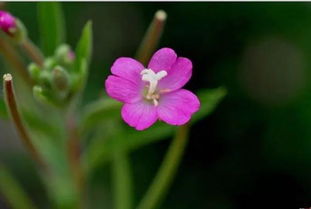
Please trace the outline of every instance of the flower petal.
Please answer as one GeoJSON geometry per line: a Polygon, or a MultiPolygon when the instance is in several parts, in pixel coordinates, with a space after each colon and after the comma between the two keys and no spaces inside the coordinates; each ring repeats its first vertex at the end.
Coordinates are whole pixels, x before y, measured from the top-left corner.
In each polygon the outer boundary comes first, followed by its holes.
{"type": "Polygon", "coordinates": [[[159,81],[159,85],[158,83],[160,89],[168,89],[172,91],[176,90],[182,87],[188,82],[192,75],[192,63],[189,59],[181,57],[179,57],[168,72],[168,75],[159,81]]]}
{"type": "Polygon", "coordinates": [[[141,85],[125,79],[117,76],[112,75],[108,76],[108,77],[105,82],[105,86],[107,94],[111,97],[121,102],[129,103],[133,103],[139,101],[141,98],[141,85]]]}
{"type": "Polygon", "coordinates": [[[134,59],[126,57],[120,57],[122,58],[118,58],[114,63],[111,68],[111,71],[113,74],[123,78],[134,82],[138,82],[141,81],[141,77],[140,73],[144,68],[144,66],[139,62],[134,59]]]}
{"type": "Polygon", "coordinates": [[[169,71],[171,67],[175,62],[177,58],[177,56],[174,50],[169,48],[163,48],[154,53],[149,63],[148,68],[152,69],[155,72],[161,71],[162,70],[169,71]]]}
{"type": "Polygon", "coordinates": [[[136,128],[136,130],[143,130],[149,127],[158,120],[156,107],[151,104],[146,103],[143,101],[141,101],[136,103],[130,104],[125,104],[123,105],[121,113],[123,120],[131,126],[136,128]]]}
{"type": "Polygon", "coordinates": [[[158,108],[157,107],[158,113],[158,115],[159,119],[164,121],[169,124],[174,125],[182,125],[186,123],[190,120],[192,114],[198,110],[200,106],[200,102],[197,97],[196,95],[189,91],[184,89],[181,89],[170,93],[161,95],[158,108]]]}

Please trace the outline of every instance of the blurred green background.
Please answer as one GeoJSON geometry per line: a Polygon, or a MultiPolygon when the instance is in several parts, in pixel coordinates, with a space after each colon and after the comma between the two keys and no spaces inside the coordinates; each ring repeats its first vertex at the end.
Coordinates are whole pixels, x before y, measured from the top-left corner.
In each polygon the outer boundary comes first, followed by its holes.
{"type": "MultiPolygon", "coordinates": [[[[203,88],[227,87],[228,94],[212,115],[196,124],[191,131],[190,142],[177,176],[161,209],[198,209],[295,208],[311,207],[311,13],[311,3],[216,3],[212,2],[200,3],[99,3],[62,3],[66,20],[68,43],[75,46],[83,26],[88,19],[93,20],[94,40],[94,51],[85,103],[95,100],[103,94],[104,81],[114,60],[121,56],[133,56],[156,10],[163,9],[168,13],[168,21],[159,48],[166,46],[175,49],[178,54],[190,58],[194,65],[192,79],[186,87],[194,91],[203,88]]],[[[33,198],[44,205],[42,185],[37,182],[35,172],[14,134],[12,126],[2,122],[1,135],[0,158],[12,166],[14,171],[33,198]]],[[[135,187],[135,201],[139,200],[146,189],[160,163],[170,141],[164,140],[157,143],[148,145],[130,155],[133,163],[135,187]]],[[[36,8],[36,3],[15,3],[11,2],[6,4],[7,9],[22,20],[28,29],[29,35],[34,42],[39,43],[36,8]]],[[[109,166],[104,166],[96,171],[92,184],[95,188],[92,198],[100,200],[104,204],[99,208],[109,208],[111,203],[110,175],[109,166]]],[[[0,208],[7,208],[0,202],[0,208]]]]}

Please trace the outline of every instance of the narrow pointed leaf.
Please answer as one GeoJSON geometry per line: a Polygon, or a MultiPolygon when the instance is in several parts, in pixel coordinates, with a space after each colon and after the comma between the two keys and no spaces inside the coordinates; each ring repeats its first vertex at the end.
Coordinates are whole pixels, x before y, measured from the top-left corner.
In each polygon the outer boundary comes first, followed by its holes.
{"type": "Polygon", "coordinates": [[[86,60],[87,65],[88,65],[91,57],[92,45],[92,24],[89,20],[89,22],[87,22],[83,29],[81,37],[78,43],[75,51],[76,57],[74,65],[74,70],[76,71],[80,71],[83,60],[86,60]]]}
{"type": "Polygon", "coordinates": [[[36,208],[30,199],[20,185],[13,177],[9,171],[3,166],[5,165],[0,164],[0,191],[4,197],[5,199],[9,204],[12,209],[34,209],[36,208]]]}
{"type": "Polygon", "coordinates": [[[212,89],[204,89],[198,92],[197,95],[198,96],[201,103],[201,106],[198,112],[193,115],[191,122],[194,123],[201,119],[202,119],[212,113],[217,106],[227,93],[226,89],[222,87],[218,87],[220,88],[212,89]]]}
{"type": "Polygon", "coordinates": [[[41,46],[45,55],[49,56],[53,55],[56,48],[56,47],[65,42],[65,25],[63,12],[61,6],[59,2],[38,2],[37,8],[38,16],[39,28],[41,40],[41,46]]]}
{"type": "MultiPolygon", "coordinates": [[[[118,117],[119,119],[121,104],[116,102],[107,103],[103,106],[104,100],[102,103],[98,103],[90,108],[84,120],[86,127],[86,129],[97,125],[99,129],[98,134],[90,146],[85,156],[90,170],[102,164],[111,160],[114,152],[129,152],[137,149],[145,145],[161,140],[166,139],[173,135],[174,131],[176,130],[176,126],[172,126],[164,123],[165,122],[158,122],[147,130],[143,131],[137,131],[126,126],[122,120],[112,126],[114,127],[107,127],[104,125],[109,123],[112,119],[118,117]],[[109,129],[109,134],[107,133],[109,129]]],[[[201,119],[211,114],[226,94],[226,89],[222,87],[214,89],[206,89],[202,90],[197,94],[201,103],[201,106],[199,111],[193,115],[190,123],[193,124],[201,119]]]]}

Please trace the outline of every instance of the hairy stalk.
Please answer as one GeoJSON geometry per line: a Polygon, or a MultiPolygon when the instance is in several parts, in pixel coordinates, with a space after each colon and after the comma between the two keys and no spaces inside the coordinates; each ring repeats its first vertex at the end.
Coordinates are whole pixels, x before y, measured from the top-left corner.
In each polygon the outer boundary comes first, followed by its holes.
{"type": "Polygon", "coordinates": [[[38,47],[34,45],[34,44],[31,40],[27,38],[21,43],[21,47],[22,47],[29,58],[39,66],[42,67],[44,62],[44,57],[42,53],[38,48],[38,47]]]}
{"type": "Polygon", "coordinates": [[[147,192],[140,203],[137,209],[154,209],[158,206],[168,190],[176,173],[177,169],[179,165],[184,152],[188,137],[189,127],[187,124],[178,128],[174,138],[164,159],[160,168],[147,192]]]}
{"type": "Polygon", "coordinates": [[[20,136],[20,138],[32,157],[42,168],[46,169],[47,167],[42,157],[33,144],[25,126],[24,126],[16,101],[15,92],[14,94],[13,80],[11,74],[5,74],[3,77],[3,86],[7,108],[11,116],[13,122],[20,136]]]}
{"type": "Polygon", "coordinates": [[[78,190],[79,198],[80,202],[78,207],[82,209],[83,208],[84,200],[85,179],[83,170],[81,162],[81,149],[79,137],[79,133],[77,127],[76,120],[71,111],[69,110],[66,120],[66,124],[68,133],[67,150],[67,153],[71,171],[74,179],[73,179],[76,186],[77,192],[78,190]]]}
{"type": "Polygon", "coordinates": [[[7,39],[6,41],[4,37],[0,37],[0,52],[8,62],[16,71],[25,82],[31,86],[32,86],[33,82],[28,74],[28,72],[25,64],[14,48],[9,42],[7,39]]]}
{"type": "Polygon", "coordinates": [[[155,14],[153,20],[150,25],[137,52],[136,58],[144,64],[148,64],[147,63],[155,49],[160,39],[167,17],[167,16],[166,12],[162,10],[158,10],[155,14]]]}
{"type": "Polygon", "coordinates": [[[131,172],[131,168],[129,160],[127,154],[122,151],[120,152],[115,152],[113,158],[112,166],[113,166],[112,172],[114,183],[114,208],[117,209],[131,209],[132,207],[132,185],[131,172]]]}

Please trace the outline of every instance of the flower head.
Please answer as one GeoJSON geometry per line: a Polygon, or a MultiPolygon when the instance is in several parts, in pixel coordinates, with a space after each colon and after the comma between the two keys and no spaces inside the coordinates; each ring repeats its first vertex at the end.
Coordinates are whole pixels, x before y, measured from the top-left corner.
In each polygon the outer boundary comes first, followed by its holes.
{"type": "Polygon", "coordinates": [[[10,14],[9,12],[3,11],[0,10],[0,26],[1,30],[2,30],[9,35],[13,35],[13,34],[16,30],[16,21],[15,17],[10,14]]]}
{"type": "Polygon", "coordinates": [[[141,63],[131,58],[123,57],[117,59],[111,68],[112,75],[108,77],[105,83],[106,90],[109,96],[119,101],[124,103],[121,113],[123,120],[131,126],[139,130],[143,130],[155,123],[158,119],[172,125],[182,125],[186,123],[190,120],[192,114],[196,112],[200,107],[200,103],[196,95],[189,91],[181,88],[188,82],[192,74],[192,64],[189,59],[181,57],[177,57],[175,51],[169,48],[162,48],[155,53],[149,62],[148,67],[144,67],[141,63]]]}

